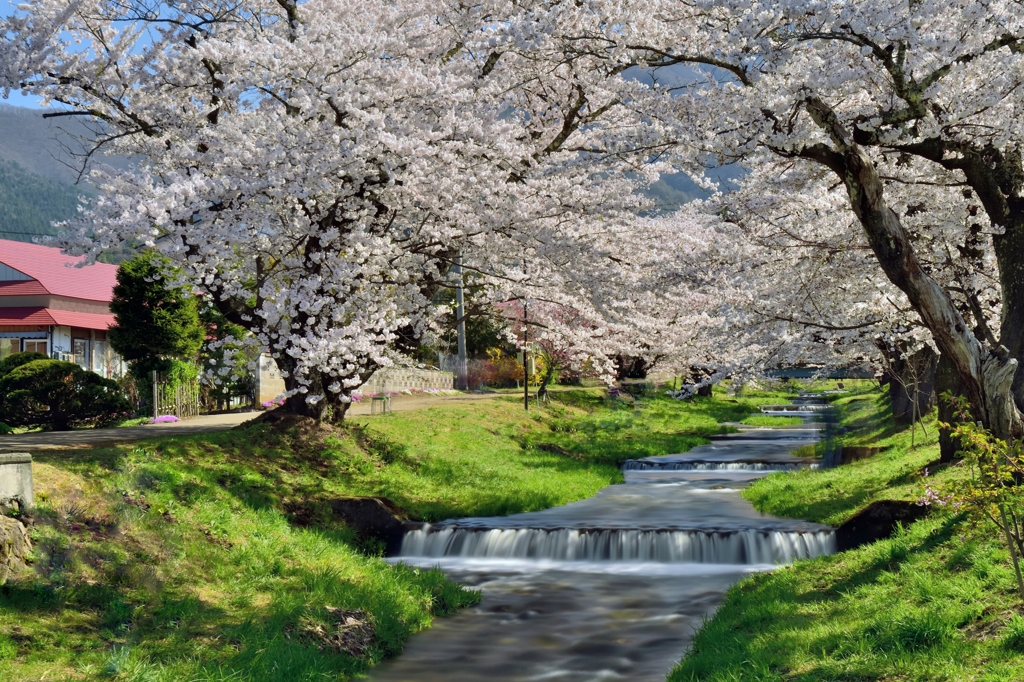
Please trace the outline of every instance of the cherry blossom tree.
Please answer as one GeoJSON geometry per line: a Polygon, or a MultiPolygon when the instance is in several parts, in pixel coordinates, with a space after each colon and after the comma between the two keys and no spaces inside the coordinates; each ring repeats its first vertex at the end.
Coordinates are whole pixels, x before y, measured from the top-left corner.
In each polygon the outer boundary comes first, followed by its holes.
{"type": "MultiPolygon", "coordinates": [[[[1024,350],[1024,185],[1019,115],[1024,99],[1024,11],[1016,0],[962,1],[828,0],[812,3],[790,3],[773,0],[704,0],[693,3],[640,2],[598,4],[574,26],[550,24],[543,30],[576,36],[580,51],[603,54],[611,64],[643,66],[658,86],[629,100],[677,145],[676,165],[698,176],[709,165],[741,162],[756,177],[777,172],[781,161],[797,176],[825,168],[831,181],[817,183],[819,194],[838,184],[884,276],[900,291],[945,357],[953,364],[977,417],[1002,437],[1023,435],[1024,376],[1018,369],[1024,350]],[[940,215],[959,207],[949,200],[957,189],[969,204],[967,230],[990,252],[997,267],[999,302],[969,319],[929,265],[922,242],[932,238],[921,222],[940,232],[952,223],[940,215]],[[901,204],[911,184],[922,203],[901,204]],[[999,329],[981,324],[998,308],[999,329]]],[[[979,292],[968,287],[961,293],[968,302],[985,302],[979,292]]],[[[952,235],[940,235],[947,244],[964,244],[952,235]]],[[[953,257],[965,264],[974,256],[953,257]]]]}
{"type": "MultiPolygon", "coordinates": [[[[410,0],[257,0],[243,4],[215,0],[173,2],[33,0],[1,24],[0,87],[35,93],[54,105],[50,116],[83,116],[96,121],[93,156],[109,152],[136,158],[134,169],[122,173],[95,163],[91,178],[103,193],[61,236],[60,246],[91,258],[127,242],[159,247],[189,283],[207,293],[228,320],[249,330],[248,344],[272,354],[285,376],[289,410],[317,418],[342,419],[352,391],[376,369],[401,360],[401,354],[436,332],[439,309],[432,302],[456,255],[495,287],[521,282],[520,259],[563,258],[573,247],[573,233],[564,228],[586,217],[615,217],[636,208],[633,185],[656,178],[657,165],[648,163],[659,142],[642,116],[622,103],[624,84],[608,89],[609,65],[600,57],[569,53],[564,36],[524,33],[516,5],[496,1],[469,7],[410,0]]],[[[213,379],[223,381],[233,371],[231,349],[213,379]]]]}

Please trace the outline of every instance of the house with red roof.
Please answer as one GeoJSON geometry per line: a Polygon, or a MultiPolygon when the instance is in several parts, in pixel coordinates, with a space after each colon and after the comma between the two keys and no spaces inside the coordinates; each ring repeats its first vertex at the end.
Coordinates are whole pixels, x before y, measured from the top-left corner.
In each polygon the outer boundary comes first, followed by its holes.
{"type": "Polygon", "coordinates": [[[42,352],[54,358],[71,361],[107,377],[119,376],[124,370],[124,362],[111,349],[107,340],[107,329],[115,323],[109,307],[116,278],[117,266],[102,263],[80,266],[83,258],[67,256],[56,248],[15,241],[0,240],[0,358],[21,351],[42,352]]]}

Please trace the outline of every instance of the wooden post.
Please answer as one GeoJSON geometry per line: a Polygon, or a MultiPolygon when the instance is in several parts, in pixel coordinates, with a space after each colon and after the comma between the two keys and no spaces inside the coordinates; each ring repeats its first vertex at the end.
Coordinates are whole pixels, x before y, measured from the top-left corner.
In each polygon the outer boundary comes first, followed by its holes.
{"type": "Polygon", "coordinates": [[[153,404],[152,408],[153,412],[153,417],[154,419],[159,416],[158,411],[158,375],[156,370],[152,370],[152,382],[153,404]]]}

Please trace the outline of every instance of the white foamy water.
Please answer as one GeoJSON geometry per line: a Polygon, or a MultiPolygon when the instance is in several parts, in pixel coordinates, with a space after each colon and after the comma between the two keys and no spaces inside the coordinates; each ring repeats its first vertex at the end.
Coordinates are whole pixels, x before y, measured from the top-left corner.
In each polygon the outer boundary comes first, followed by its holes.
{"type": "Polygon", "coordinates": [[[456,528],[426,529],[406,533],[399,556],[534,559],[561,561],[660,562],[690,562],[720,564],[782,564],[835,552],[834,532],[792,532],[744,530],[727,533],[691,531],[585,530],[570,529],[550,530],[525,528],[480,530],[456,528]]]}
{"type": "Polygon", "coordinates": [[[621,468],[626,471],[637,470],[702,471],[760,471],[764,472],[785,471],[793,471],[803,467],[812,468],[818,468],[818,464],[805,465],[796,463],[771,463],[749,462],[734,463],[714,462],[655,462],[639,460],[628,460],[623,463],[621,468]]]}

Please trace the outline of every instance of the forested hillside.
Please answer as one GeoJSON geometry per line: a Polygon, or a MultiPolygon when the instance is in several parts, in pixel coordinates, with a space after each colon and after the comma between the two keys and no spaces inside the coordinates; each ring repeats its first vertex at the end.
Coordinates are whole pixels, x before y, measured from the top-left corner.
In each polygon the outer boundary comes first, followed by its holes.
{"type": "MultiPolygon", "coordinates": [[[[70,219],[76,215],[80,196],[95,196],[95,189],[86,181],[78,182],[83,148],[77,137],[89,135],[82,121],[71,118],[43,119],[42,111],[0,104],[0,225],[0,239],[31,242],[40,235],[55,234],[52,222],[70,219]]],[[[124,248],[102,255],[101,260],[114,263],[119,262],[132,249],[124,248]]],[[[97,156],[95,160],[116,167],[127,167],[128,161],[122,157],[97,156]]]]}
{"type": "Polygon", "coordinates": [[[0,158],[0,238],[21,241],[31,241],[33,237],[56,233],[51,223],[72,218],[76,215],[80,195],[90,193],[85,187],[61,183],[30,172],[15,161],[0,158]]]}

